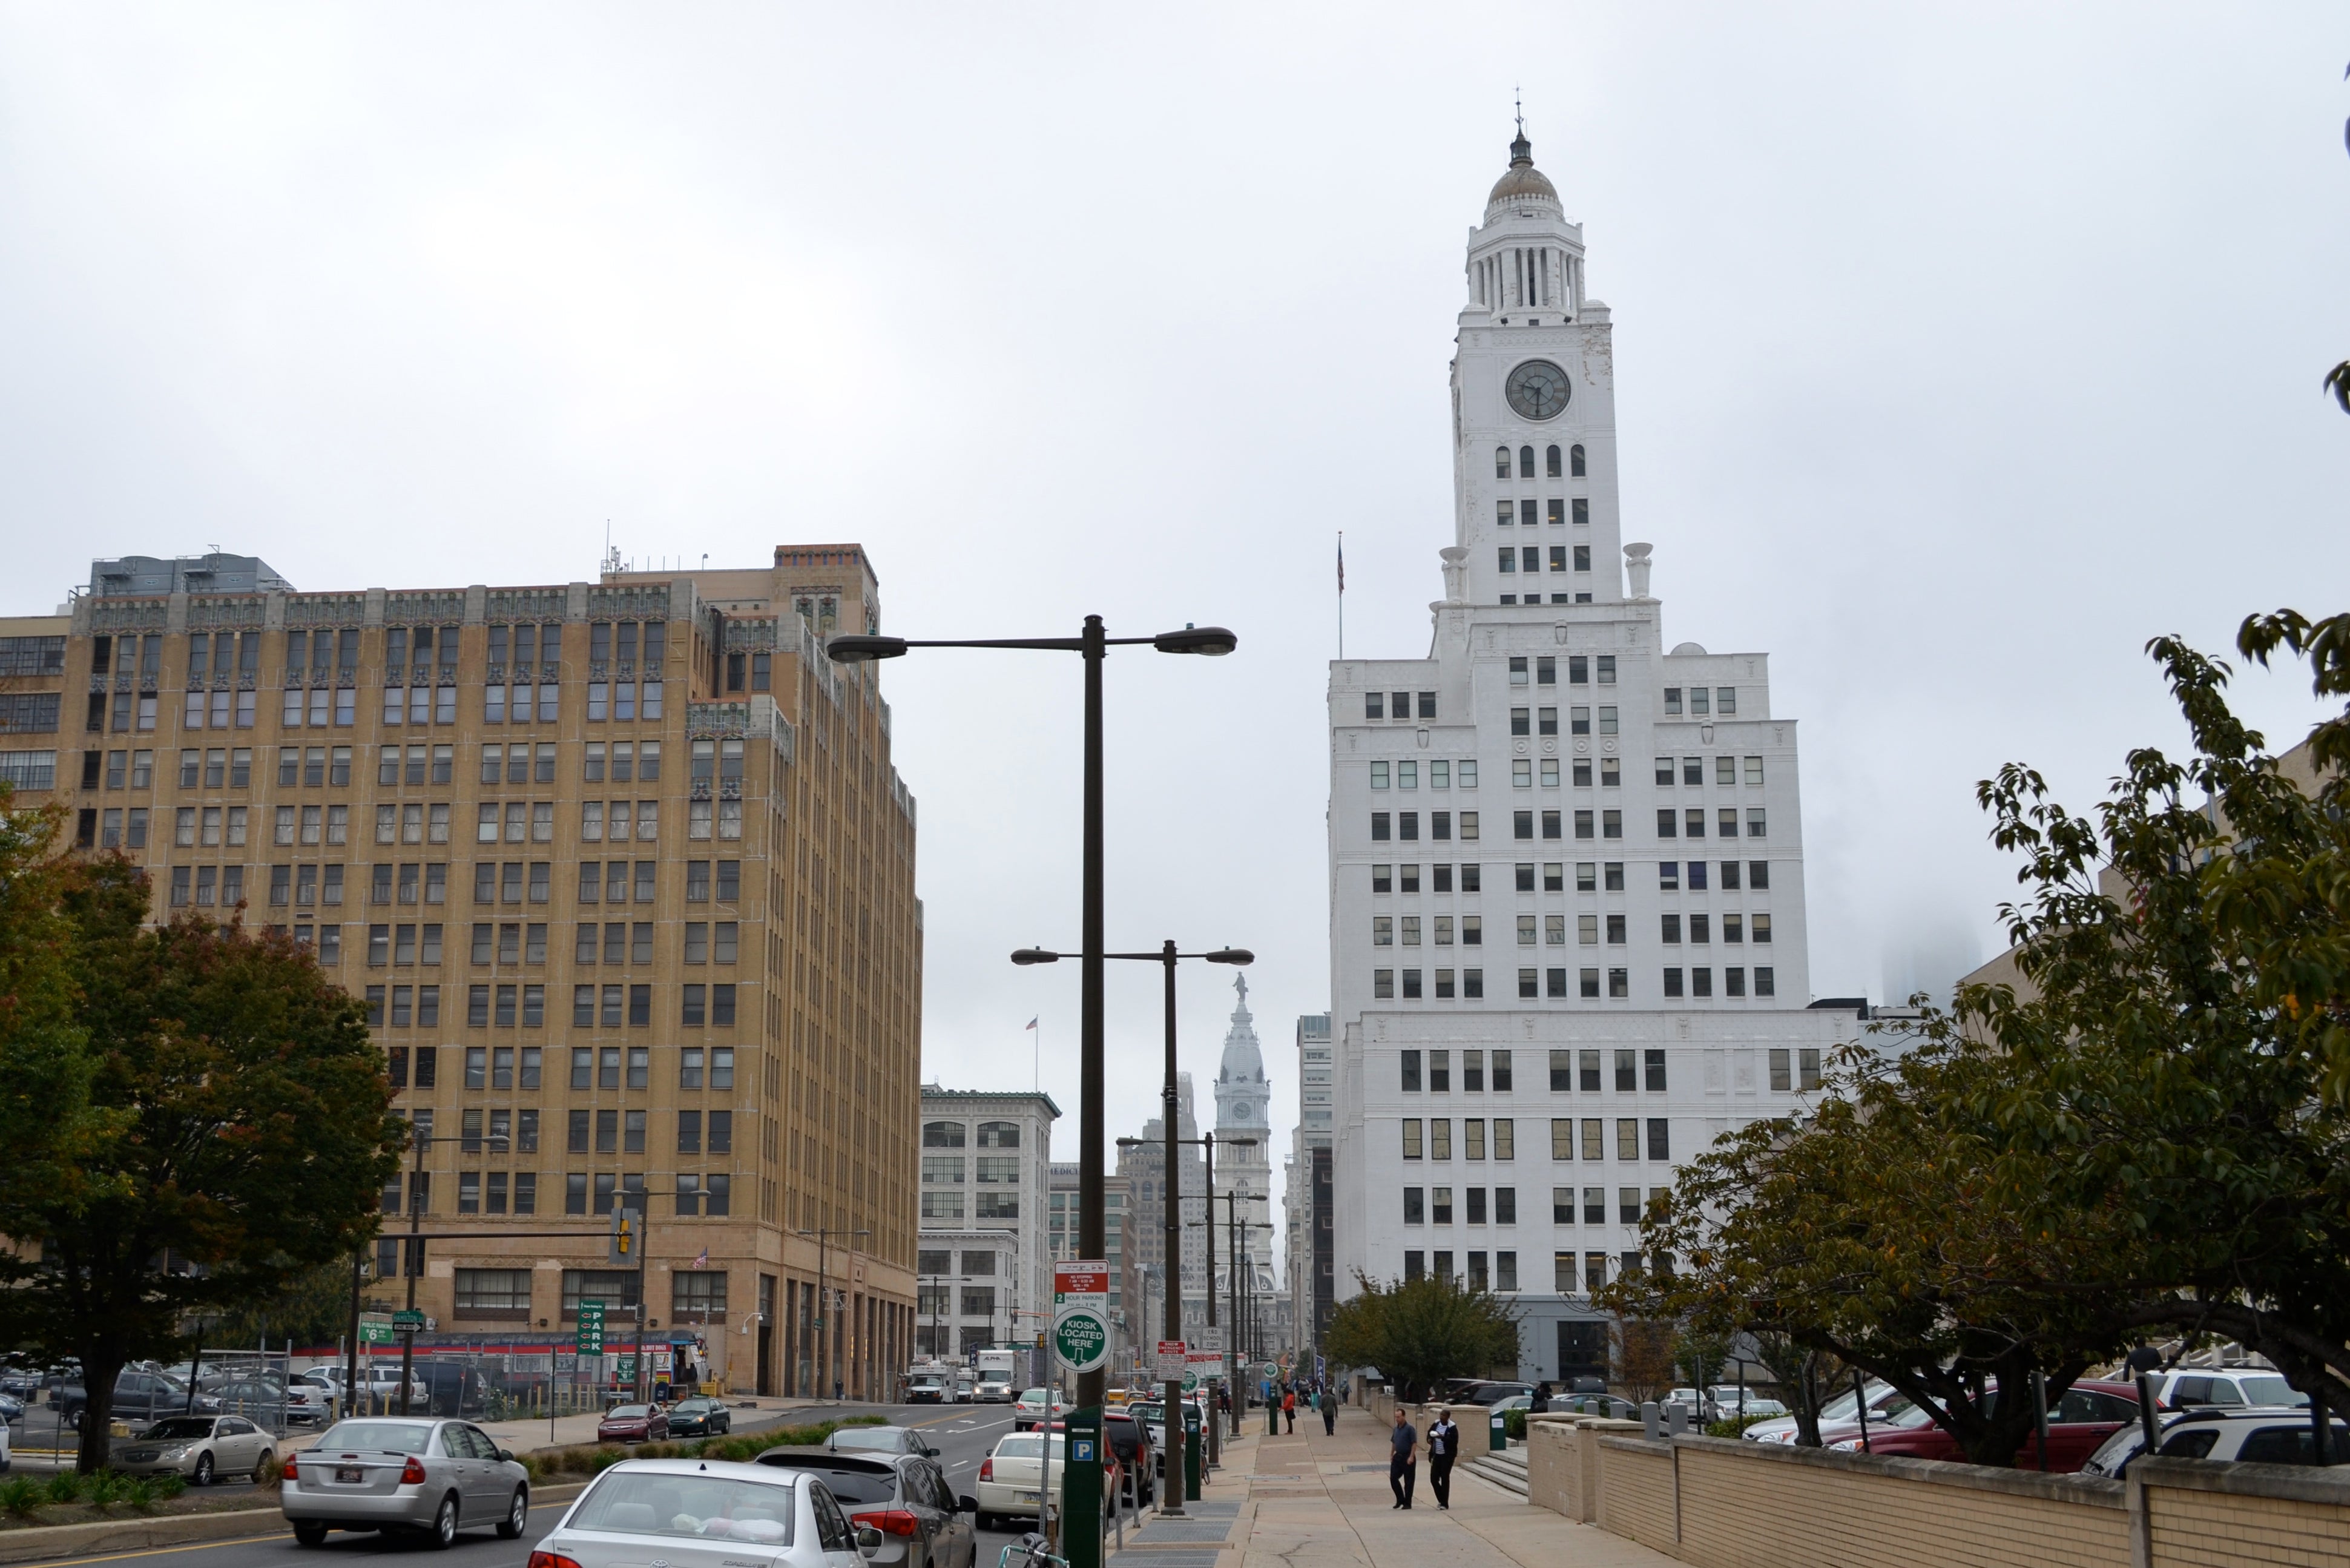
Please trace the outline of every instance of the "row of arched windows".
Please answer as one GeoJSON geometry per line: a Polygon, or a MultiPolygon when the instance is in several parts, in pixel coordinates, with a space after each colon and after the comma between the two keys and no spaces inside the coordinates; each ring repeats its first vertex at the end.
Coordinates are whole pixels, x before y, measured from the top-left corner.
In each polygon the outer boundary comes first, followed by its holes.
{"type": "MultiPolygon", "coordinates": [[[[1576,443],[1566,450],[1565,474],[1562,471],[1562,448],[1552,444],[1545,449],[1545,467],[1547,478],[1585,477],[1586,472],[1585,448],[1576,443]]],[[[1534,448],[1529,445],[1517,449],[1517,478],[1532,480],[1535,477],[1534,448]]],[[[1512,477],[1511,450],[1505,446],[1496,448],[1496,477],[1506,480],[1512,477]]]]}

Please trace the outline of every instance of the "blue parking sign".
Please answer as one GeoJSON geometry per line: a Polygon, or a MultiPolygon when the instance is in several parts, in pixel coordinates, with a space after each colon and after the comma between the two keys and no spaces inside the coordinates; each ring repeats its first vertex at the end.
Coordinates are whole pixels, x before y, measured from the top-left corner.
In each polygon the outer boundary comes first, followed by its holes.
{"type": "Polygon", "coordinates": [[[1083,1463],[1092,1463],[1095,1459],[1095,1442],[1089,1438],[1079,1438],[1073,1442],[1073,1462],[1083,1463]]]}

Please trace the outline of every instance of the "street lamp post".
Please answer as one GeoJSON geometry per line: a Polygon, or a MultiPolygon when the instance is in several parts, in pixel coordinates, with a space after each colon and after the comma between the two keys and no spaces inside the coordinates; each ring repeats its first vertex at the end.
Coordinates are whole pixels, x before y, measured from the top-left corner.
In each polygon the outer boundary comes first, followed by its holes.
{"type": "MultiPolygon", "coordinates": [[[[1085,659],[1081,923],[1082,956],[1080,1044],[1079,1250],[1087,1259],[1103,1258],[1107,1251],[1104,1187],[1105,1059],[1102,668],[1108,647],[1148,644],[1162,653],[1221,656],[1233,651],[1238,639],[1224,628],[1192,628],[1137,639],[1109,639],[1100,616],[1087,616],[1078,638],[919,641],[876,635],[834,636],[824,651],[837,664],[901,657],[913,648],[964,648],[1072,651],[1085,659]]],[[[1077,1407],[1097,1408],[1105,1405],[1105,1373],[1098,1367],[1077,1379],[1077,1407]]]]}
{"type": "MultiPolygon", "coordinates": [[[[852,1239],[870,1235],[870,1230],[801,1229],[795,1232],[802,1236],[815,1236],[819,1241],[819,1275],[816,1318],[813,1325],[816,1334],[816,1374],[819,1396],[829,1369],[827,1355],[826,1314],[827,1309],[827,1255],[829,1239],[836,1235],[852,1239]]],[[[835,1399],[840,1397],[836,1384],[835,1399]]]]}
{"type": "MultiPolygon", "coordinates": [[[[1163,1124],[1167,1180],[1173,1180],[1177,1175],[1178,1124],[1178,1050],[1176,964],[1184,958],[1238,966],[1252,964],[1253,956],[1248,950],[1229,948],[1185,955],[1170,938],[1158,952],[1098,953],[1099,960],[1159,962],[1163,968],[1163,1124]]],[[[1166,1382],[1167,1474],[1170,1483],[1161,1496],[1161,1511],[1177,1517],[1183,1513],[1181,1384],[1180,1376],[1166,1382]],[[1172,1492],[1172,1509],[1168,1506],[1167,1492],[1172,1492]]],[[[1168,1197],[1164,1206],[1168,1278],[1166,1282],[1165,1337],[1182,1340],[1180,1282],[1180,1197],[1168,1197]]],[[[1055,962],[1066,955],[1047,950],[1025,948],[1012,954],[1014,963],[1024,966],[1055,962]]],[[[1134,1146],[1141,1140],[1120,1139],[1121,1147],[1134,1146]]],[[[1085,1403],[1081,1382],[1080,1405],[1085,1403]]]]}

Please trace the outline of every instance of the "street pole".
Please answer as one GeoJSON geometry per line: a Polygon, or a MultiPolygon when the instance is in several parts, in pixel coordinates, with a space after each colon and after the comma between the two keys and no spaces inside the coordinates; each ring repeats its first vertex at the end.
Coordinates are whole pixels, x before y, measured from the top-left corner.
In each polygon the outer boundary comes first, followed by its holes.
{"type": "MultiPolygon", "coordinates": [[[[421,1271],[421,1241],[419,1237],[422,1210],[419,1198],[423,1156],[429,1133],[412,1137],[414,1155],[410,1185],[409,1201],[411,1233],[401,1262],[406,1280],[406,1308],[412,1313],[416,1307],[416,1281],[421,1271]]],[[[411,1327],[402,1331],[401,1380],[399,1414],[404,1417],[410,1413],[415,1330],[411,1327]]]]}
{"type": "MultiPolygon", "coordinates": [[[[1217,1303],[1213,1282],[1215,1251],[1212,1207],[1216,1199],[1214,1175],[1214,1136],[1211,1129],[1202,1133],[1206,1189],[1206,1199],[1203,1213],[1206,1255],[1205,1292],[1208,1326],[1218,1327],[1217,1303]]],[[[1204,1424],[1208,1432],[1207,1458],[1210,1465],[1220,1465],[1222,1421],[1218,1420],[1211,1399],[1204,1424]]],[[[1232,1376],[1231,1325],[1226,1325],[1225,1377],[1225,1397],[1232,1403],[1235,1415],[1243,1402],[1232,1376]]]]}
{"type": "Polygon", "coordinates": [[[347,1418],[357,1414],[355,1396],[358,1385],[359,1346],[361,1324],[361,1298],[365,1253],[361,1251],[354,1253],[349,1316],[349,1333],[345,1359],[345,1375],[338,1418],[347,1418]]]}
{"type": "MultiPolygon", "coordinates": [[[[1083,854],[1081,929],[1081,1059],[1079,1150],[1079,1256],[1087,1261],[1107,1257],[1105,1196],[1105,978],[1102,675],[1107,643],[1101,617],[1087,617],[1082,649],[1085,670],[1083,854]]],[[[1078,1375],[1076,1404],[1078,1410],[1103,1408],[1107,1379],[1103,1367],[1078,1375]]]]}
{"type": "MultiPolygon", "coordinates": [[[[1169,939],[1162,949],[1165,975],[1163,1119],[1165,1165],[1161,1185],[1166,1257],[1162,1278],[1164,1338],[1175,1342],[1184,1341],[1180,1307],[1180,1274],[1182,1236],[1179,1176],[1178,1067],[1175,991],[1176,944],[1169,939]]],[[[1183,1518],[1186,1484],[1180,1371],[1165,1385],[1166,1461],[1159,1508],[1163,1516],[1183,1518]]]]}

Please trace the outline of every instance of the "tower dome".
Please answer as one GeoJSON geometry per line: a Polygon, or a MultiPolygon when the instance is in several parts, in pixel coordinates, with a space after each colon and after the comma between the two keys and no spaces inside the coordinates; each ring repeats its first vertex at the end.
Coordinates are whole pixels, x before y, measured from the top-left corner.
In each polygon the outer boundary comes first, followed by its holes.
{"type": "Polygon", "coordinates": [[[1550,181],[1533,165],[1530,142],[1521,129],[1511,145],[1511,164],[1489,193],[1486,221],[1490,223],[1505,207],[1531,202],[1545,203],[1553,213],[1560,210],[1559,197],[1550,181]]]}

